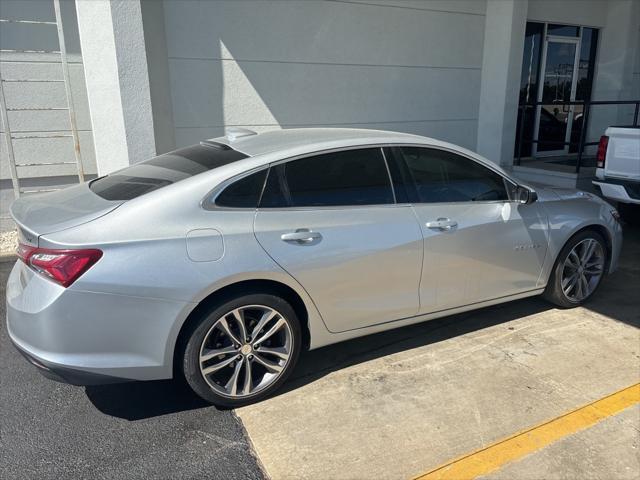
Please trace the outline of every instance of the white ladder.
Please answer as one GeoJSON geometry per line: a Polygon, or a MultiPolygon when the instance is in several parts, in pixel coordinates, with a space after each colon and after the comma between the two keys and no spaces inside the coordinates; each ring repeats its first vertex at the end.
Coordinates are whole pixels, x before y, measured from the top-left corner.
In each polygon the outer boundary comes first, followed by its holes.
{"type": "Polygon", "coordinates": [[[62,67],[63,79],[56,79],[0,78],[0,107],[5,139],[7,146],[8,158],[12,184],[15,198],[18,198],[21,194],[42,192],[56,190],[56,188],[25,188],[21,186],[21,169],[26,167],[43,166],[51,166],[75,164],[77,169],[78,182],[84,182],[84,173],[75,113],[70,82],[68,63],[60,6],[60,0],[53,0],[56,21],[45,21],[17,19],[0,19],[0,24],[56,25],[59,45],[59,50],[15,50],[1,49],[0,53],[54,54],[60,54],[60,62],[62,67]],[[64,82],[67,107],[39,108],[8,108],[5,95],[4,84],[9,83],[32,83],[30,82],[47,83],[64,82]],[[38,138],[60,138],[67,137],[72,139],[74,146],[75,161],[24,163],[16,163],[13,141],[38,138]],[[8,112],[15,111],[51,111],[53,110],[67,110],[69,115],[70,129],[48,134],[44,131],[31,131],[23,134],[11,132],[8,112]]]}

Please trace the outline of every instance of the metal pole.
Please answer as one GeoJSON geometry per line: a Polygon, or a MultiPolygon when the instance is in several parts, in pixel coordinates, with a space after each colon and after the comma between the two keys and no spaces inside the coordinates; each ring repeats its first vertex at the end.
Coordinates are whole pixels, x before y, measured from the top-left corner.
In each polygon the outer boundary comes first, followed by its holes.
{"type": "Polygon", "coordinates": [[[522,104],[521,106],[522,110],[520,118],[520,128],[518,141],[518,145],[517,166],[521,165],[521,154],[523,137],[524,127],[526,104],[522,104]]]}
{"type": "Polygon", "coordinates": [[[16,199],[20,196],[20,187],[17,173],[14,150],[13,151],[12,137],[10,129],[6,103],[4,92],[2,79],[0,77],[0,108],[2,117],[2,121],[4,125],[4,131],[7,147],[9,165],[14,195],[16,199]]]}
{"type": "Polygon", "coordinates": [[[638,117],[640,106],[640,102],[636,102],[635,107],[634,115],[633,126],[637,126],[638,124],[638,117]]]}
{"type": "Polygon", "coordinates": [[[68,68],[66,47],[60,7],[60,0],[54,0],[54,6],[61,58],[62,67],[69,114],[70,123],[74,144],[74,151],[77,167],[78,177],[80,182],[84,182],[84,173],[78,133],[76,121],[68,68]]]}
{"type": "Polygon", "coordinates": [[[583,103],[584,105],[583,122],[581,128],[578,149],[578,153],[576,161],[576,173],[579,173],[582,159],[587,128],[588,128],[588,123],[590,108],[591,106],[588,100],[583,103]]]}

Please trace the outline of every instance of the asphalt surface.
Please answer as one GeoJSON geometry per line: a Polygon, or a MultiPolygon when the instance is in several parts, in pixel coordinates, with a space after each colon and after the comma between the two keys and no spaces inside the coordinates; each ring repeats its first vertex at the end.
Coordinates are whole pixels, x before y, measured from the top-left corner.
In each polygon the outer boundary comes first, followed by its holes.
{"type": "Polygon", "coordinates": [[[133,383],[98,387],[76,387],[47,380],[13,348],[6,332],[5,315],[5,285],[13,263],[3,262],[0,266],[0,418],[0,476],[1,480],[20,479],[143,479],[160,478],[183,479],[260,479],[264,476],[252,451],[241,424],[232,411],[222,411],[205,404],[187,390],[170,381],[133,383]]]}

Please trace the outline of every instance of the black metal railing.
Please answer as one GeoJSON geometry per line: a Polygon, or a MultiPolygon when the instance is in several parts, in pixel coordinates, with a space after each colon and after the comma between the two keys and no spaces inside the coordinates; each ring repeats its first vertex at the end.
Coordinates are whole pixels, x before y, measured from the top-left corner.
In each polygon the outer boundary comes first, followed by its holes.
{"type": "MultiPolygon", "coordinates": [[[[534,144],[542,143],[550,145],[567,146],[577,146],[576,164],[575,171],[579,173],[585,148],[589,146],[598,145],[599,141],[586,141],[590,112],[592,106],[612,105],[635,105],[632,127],[639,127],[640,100],[614,101],[582,101],[573,101],[551,102],[547,101],[533,102],[527,102],[518,106],[519,116],[519,127],[517,152],[515,164],[520,166],[522,157],[522,147],[524,143],[533,145],[534,144]],[[564,107],[567,106],[579,105],[583,107],[582,116],[582,124],[580,128],[579,140],[577,142],[573,141],[539,140],[539,132],[537,138],[525,139],[524,137],[526,113],[528,109],[536,109],[540,105],[551,105],[564,107]]],[[[534,123],[535,121],[535,110],[534,111],[534,123]]]]}

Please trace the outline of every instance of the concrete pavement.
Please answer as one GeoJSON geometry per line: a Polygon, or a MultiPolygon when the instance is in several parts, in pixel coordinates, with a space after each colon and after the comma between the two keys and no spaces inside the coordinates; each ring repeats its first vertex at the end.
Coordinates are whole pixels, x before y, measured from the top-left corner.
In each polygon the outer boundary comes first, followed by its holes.
{"type": "Polygon", "coordinates": [[[498,471],[480,478],[488,480],[530,480],[595,479],[607,480],[618,479],[637,479],[640,473],[639,459],[640,449],[640,434],[638,428],[640,424],[640,407],[637,405],[592,427],[570,436],[542,450],[519,461],[505,466],[498,471]]]}

